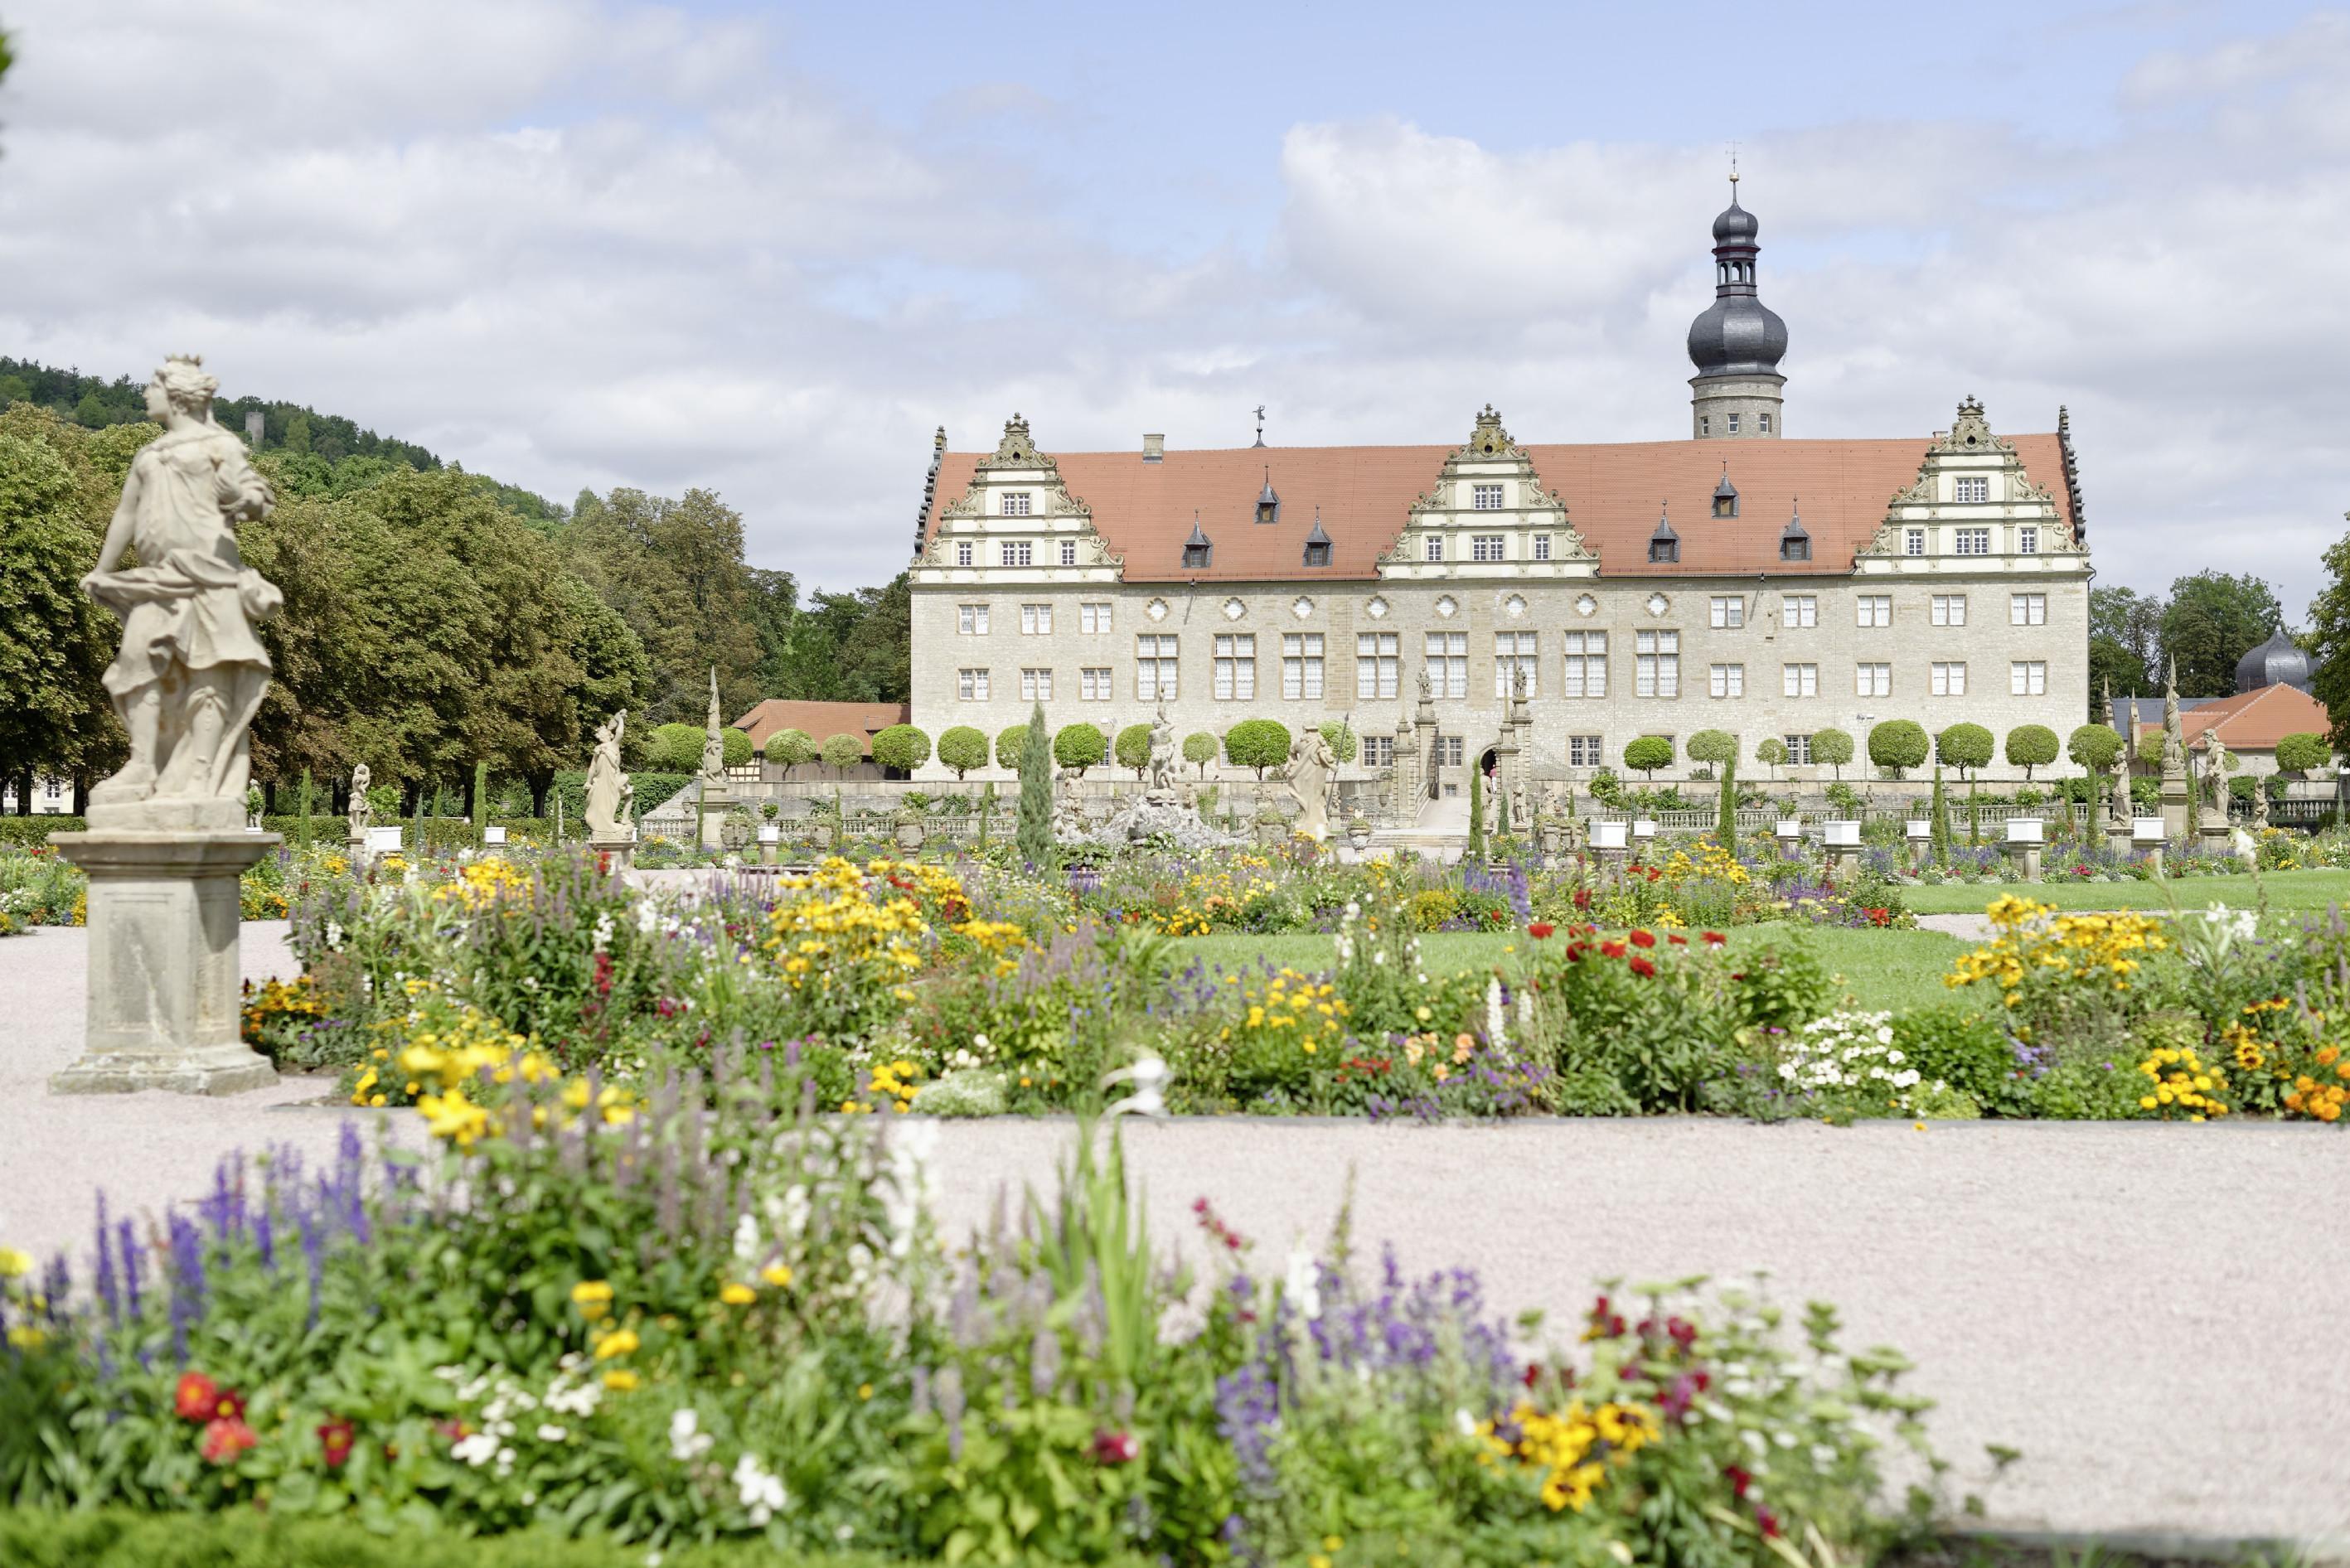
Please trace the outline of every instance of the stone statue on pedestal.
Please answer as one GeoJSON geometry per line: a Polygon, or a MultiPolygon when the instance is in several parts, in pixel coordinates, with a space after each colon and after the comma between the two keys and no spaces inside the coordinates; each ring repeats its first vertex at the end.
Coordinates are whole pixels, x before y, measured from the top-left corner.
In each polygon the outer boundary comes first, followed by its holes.
{"type": "Polygon", "coordinates": [[[1152,797],[1172,799],[1176,753],[1173,725],[1166,711],[1163,700],[1159,704],[1149,728],[1148,762],[1149,776],[1148,794],[1152,797]]]}
{"type": "Polygon", "coordinates": [[[596,743],[587,773],[583,815],[591,842],[610,843],[630,836],[624,798],[630,785],[620,761],[626,715],[624,710],[616,712],[596,731],[596,743]]]}
{"type": "Polygon", "coordinates": [[[363,762],[355,766],[351,778],[348,815],[348,842],[355,846],[364,846],[371,818],[371,805],[367,794],[372,784],[369,766],[363,762]]]}
{"type": "Polygon", "coordinates": [[[2212,815],[2215,823],[2223,827],[2227,819],[2229,800],[2228,766],[2230,756],[2213,728],[2208,727],[2201,732],[2205,756],[2203,787],[2207,808],[2212,815]]]}
{"type": "Polygon", "coordinates": [[[710,691],[703,751],[699,776],[712,785],[723,787],[726,778],[724,759],[723,732],[716,672],[713,665],[710,671],[710,691]]]}
{"type": "Polygon", "coordinates": [[[1417,672],[1418,701],[1422,704],[1430,703],[1433,699],[1431,677],[1428,667],[1423,664],[1417,672]]]}
{"type": "Polygon", "coordinates": [[[1057,771],[1055,782],[1052,826],[1055,838],[1065,844],[1073,842],[1085,832],[1085,825],[1076,769],[1063,768],[1057,771]]]}
{"type": "Polygon", "coordinates": [[[1328,742],[1318,728],[1308,728],[1294,741],[1284,778],[1289,795],[1297,807],[1294,830],[1320,843],[1328,835],[1327,805],[1328,785],[1338,763],[1328,742]]]}

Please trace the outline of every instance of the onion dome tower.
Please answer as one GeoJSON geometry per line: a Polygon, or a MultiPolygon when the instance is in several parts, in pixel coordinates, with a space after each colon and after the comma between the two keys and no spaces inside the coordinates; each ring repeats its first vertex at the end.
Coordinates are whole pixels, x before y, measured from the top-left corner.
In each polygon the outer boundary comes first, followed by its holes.
{"type": "Polygon", "coordinates": [[[2278,684],[2293,686],[2306,693],[2312,690],[2312,667],[2307,654],[2279,627],[2266,642],[2244,654],[2235,669],[2235,690],[2239,694],[2278,684]]]}
{"type": "Polygon", "coordinates": [[[1737,202],[1738,173],[1732,168],[1731,204],[1713,222],[1718,296],[1692,323],[1687,339],[1688,353],[1699,374],[1692,378],[1692,434],[1700,439],[1776,439],[1783,433],[1783,392],[1785,379],[1777,370],[1789,341],[1783,320],[1759,301],[1756,281],[1759,223],[1737,202]]]}

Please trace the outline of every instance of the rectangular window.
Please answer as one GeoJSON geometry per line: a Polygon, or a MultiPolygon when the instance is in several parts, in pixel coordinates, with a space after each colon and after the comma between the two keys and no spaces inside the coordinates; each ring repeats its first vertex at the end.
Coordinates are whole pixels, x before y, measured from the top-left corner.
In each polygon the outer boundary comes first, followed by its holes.
{"type": "Polygon", "coordinates": [[[1701,437],[1710,435],[1710,429],[1711,421],[1709,416],[1700,416],[1700,433],[1701,437]]]}
{"type": "Polygon", "coordinates": [[[955,546],[957,566],[968,567],[974,564],[974,553],[972,541],[958,541],[955,546]]]}
{"type": "Polygon", "coordinates": [[[1053,698],[1053,673],[1050,669],[1022,668],[1020,680],[1021,697],[1024,701],[1050,701],[1053,698]]]}
{"type": "Polygon", "coordinates": [[[1877,595],[1861,595],[1856,598],[1856,624],[1858,628],[1888,628],[1892,623],[1892,601],[1890,596],[1877,595]]]}
{"type": "Polygon", "coordinates": [[[1788,697],[1815,697],[1818,693],[1817,678],[1818,667],[1815,663],[1789,663],[1783,666],[1783,695],[1788,697]]]}
{"type": "Polygon", "coordinates": [[[1814,594],[1783,596],[1783,626],[1791,628],[1812,628],[1817,625],[1817,598],[1814,594]]]}
{"type": "Polygon", "coordinates": [[[1080,631],[1087,634],[1105,634],[1112,630],[1112,605],[1108,602],[1087,602],[1080,605],[1080,631]]]}
{"type": "Polygon", "coordinates": [[[1726,416],[1726,424],[1727,433],[1733,436],[1739,434],[1741,431],[1741,415],[1732,411],[1726,416]]]}
{"type": "Polygon", "coordinates": [[[1499,483],[1477,483],[1472,486],[1472,509],[1478,511],[1500,511],[1503,506],[1503,487],[1499,483]]]}
{"type": "Polygon", "coordinates": [[[1285,634],[1283,639],[1283,677],[1284,699],[1292,701],[1317,701],[1324,696],[1324,637],[1320,634],[1285,634]]]}
{"type": "Polygon", "coordinates": [[[1027,516],[1031,514],[1032,505],[1032,493],[1024,492],[1007,492],[1003,494],[1002,514],[1007,516],[1027,516]]]}
{"type": "Polygon", "coordinates": [[[1362,736],[1360,745],[1360,759],[1365,767],[1386,768],[1393,765],[1395,757],[1395,743],[1393,735],[1375,735],[1362,736]]]}
{"type": "Polygon", "coordinates": [[[2017,554],[2029,555],[2038,553],[2039,529],[2034,525],[2020,525],[2016,531],[2016,550],[2017,554]]]}
{"type": "Polygon", "coordinates": [[[1478,535],[1471,537],[1472,560],[1476,562],[1499,562],[1504,559],[1504,540],[1503,535],[1478,535]]]}
{"type": "Polygon", "coordinates": [[[1967,623],[1967,598],[1965,595],[1949,594],[1931,595],[1931,625],[1939,627],[1964,627],[1967,623]]]}
{"type": "Polygon", "coordinates": [[[2047,609],[2047,596],[2043,593],[2018,593],[2011,595],[2011,625],[2015,626],[2041,626],[2046,624],[2047,609]]]}
{"type": "Polygon", "coordinates": [[[1109,701],[1113,696],[1113,670],[1107,667],[1082,667],[1080,700],[1090,701],[1109,701]]]}
{"type": "Polygon", "coordinates": [[[2011,695],[2041,696],[2046,693],[2046,662],[2035,661],[2015,661],[2011,664],[2011,695]]]}
{"type": "Polygon", "coordinates": [[[1434,743],[1434,761],[1438,766],[1462,766],[1464,752],[1462,736],[1438,735],[1434,743]]]}
{"type": "Polygon", "coordinates": [[[1175,701],[1178,695],[1178,637],[1171,634],[1158,635],[1143,634],[1137,636],[1136,696],[1143,701],[1175,701]]]}
{"type": "Polygon", "coordinates": [[[1064,566],[1075,566],[1076,563],[1076,542],[1073,539],[1064,539],[1058,543],[1059,564],[1064,566]]]}
{"type": "Polygon", "coordinates": [[[1565,653],[1561,695],[1567,698],[1605,698],[1607,694],[1607,636],[1606,632],[1566,633],[1563,640],[1565,653]]]}
{"type": "Polygon", "coordinates": [[[1710,694],[1715,698],[1743,698],[1743,664],[1716,664],[1710,667],[1710,694]]]}
{"type": "Polygon", "coordinates": [[[1020,628],[1023,635],[1049,635],[1052,630],[1052,606],[1048,603],[1024,603],[1020,609],[1020,628]]]}
{"type": "Polygon", "coordinates": [[[1812,735],[1806,734],[1785,734],[1781,738],[1788,752],[1788,764],[1797,766],[1809,766],[1812,763],[1812,735]]]}
{"type": "Polygon", "coordinates": [[[1890,695],[1890,664],[1882,662],[1863,662],[1856,664],[1856,694],[1861,697],[1886,697],[1890,695]]]}
{"type": "Polygon", "coordinates": [[[1430,535],[1425,540],[1424,559],[1430,562],[1441,562],[1444,558],[1443,540],[1441,535],[1430,535]]]}
{"type": "Polygon", "coordinates": [[[1962,696],[1966,694],[1966,664],[1961,661],[1934,661],[1930,667],[1930,691],[1934,696],[1962,696]]]}
{"type": "Polygon", "coordinates": [[[1959,504],[1981,504],[1989,501],[1989,479],[1985,476],[1965,477],[1957,477],[1954,483],[1954,501],[1959,504]]]}
{"type": "Polygon", "coordinates": [[[1001,546],[1001,564],[1007,566],[1028,566],[1033,565],[1034,545],[1032,541],[1004,541],[1001,546]]]}
{"type": "Polygon", "coordinates": [[[1678,669],[1678,631],[1640,631],[1636,634],[1636,695],[1645,697],[1677,698],[1679,690],[1678,669]]]}
{"type": "Polygon", "coordinates": [[[1990,555],[1990,541],[1991,530],[1987,527],[1969,527],[1955,529],[1955,553],[1960,556],[1983,556],[1990,555]]]}
{"type": "Polygon", "coordinates": [[[1212,639],[1213,676],[1212,695],[1218,701],[1253,701],[1255,693],[1254,639],[1253,634],[1218,635],[1212,639]]]}
{"type": "Polygon", "coordinates": [[[1602,737],[1597,735],[1571,735],[1566,738],[1567,764],[1574,767],[1598,767],[1605,764],[1602,751],[1602,737]]]}
{"type": "Polygon", "coordinates": [[[1495,634],[1495,696],[1507,700],[1514,695],[1513,670],[1523,670],[1528,696],[1538,695],[1538,635],[1532,632],[1495,634]]]}
{"type": "Polygon", "coordinates": [[[1552,536],[1545,535],[1535,535],[1532,540],[1532,558],[1536,561],[1547,561],[1551,559],[1553,544],[1552,536]]]}
{"type": "Polygon", "coordinates": [[[1742,628],[1743,604],[1742,596],[1715,596],[1710,599],[1710,626],[1717,629],[1742,628]]]}
{"type": "Polygon", "coordinates": [[[961,700],[983,701],[989,700],[989,670],[984,668],[962,668],[958,670],[958,696],[961,700]]]}
{"type": "Polygon", "coordinates": [[[1357,633],[1357,699],[1396,698],[1399,691],[1399,635],[1391,633],[1357,633]]]}
{"type": "Polygon", "coordinates": [[[1770,433],[1772,430],[1772,416],[1767,412],[1758,413],[1758,433],[1766,434],[1770,433]]]}
{"type": "Polygon", "coordinates": [[[989,631],[989,606],[985,604],[963,604],[958,606],[958,628],[960,633],[967,635],[986,635],[989,631]]]}
{"type": "Polygon", "coordinates": [[[1464,699],[1468,696],[1467,637],[1465,632],[1428,632],[1424,639],[1424,662],[1430,677],[1432,694],[1438,698],[1464,699]]]}
{"type": "Polygon", "coordinates": [[[1904,554],[1909,556],[1924,556],[1927,553],[1927,530],[1922,527],[1908,527],[1904,530],[1904,554]]]}

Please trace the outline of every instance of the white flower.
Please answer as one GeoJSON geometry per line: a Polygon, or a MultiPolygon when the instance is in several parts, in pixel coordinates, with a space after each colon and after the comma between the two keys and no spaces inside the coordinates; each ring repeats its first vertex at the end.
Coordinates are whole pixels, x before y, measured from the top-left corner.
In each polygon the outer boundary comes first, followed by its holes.
{"type": "Polygon", "coordinates": [[[636,924],[639,934],[650,936],[660,926],[660,912],[657,907],[649,900],[639,900],[636,909],[636,924]]]}
{"type": "Polygon", "coordinates": [[[746,1450],[738,1459],[731,1476],[740,1502],[749,1512],[753,1524],[764,1526],[775,1511],[786,1505],[786,1492],[780,1480],[766,1469],[757,1457],[746,1450]]]}
{"type": "Polygon", "coordinates": [[[608,950],[614,935],[614,923],[611,913],[608,909],[599,914],[593,930],[592,950],[600,952],[608,950]]]}
{"type": "Polygon", "coordinates": [[[1474,1437],[1476,1433],[1476,1422],[1471,1412],[1464,1408],[1456,1409],[1454,1424],[1458,1432],[1464,1437],[1474,1437]]]}
{"type": "Polygon", "coordinates": [[[499,1446],[497,1437],[482,1431],[460,1438],[452,1446],[452,1457],[477,1468],[496,1457],[499,1446]]]}
{"type": "Polygon", "coordinates": [[[670,1439],[673,1457],[681,1462],[691,1462],[708,1452],[715,1444],[715,1438],[698,1430],[698,1416],[691,1407],[683,1407],[672,1413],[670,1423],[670,1439]]]}
{"type": "Polygon", "coordinates": [[[1288,1256],[1284,1290],[1285,1298],[1296,1305],[1304,1317],[1310,1321],[1319,1318],[1322,1306],[1318,1286],[1319,1269],[1316,1260],[1309,1251],[1293,1250],[1288,1256]]]}
{"type": "Polygon", "coordinates": [[[551,1423],[543,1423],[537,1428],[536,1435],[540,1441],[549,1443],[559,1443],[566,1440],[568,1435],[566,1428],[551,1423]]]}
{"type": "Polygon", "coordinates": [[[330,920],[326,927],[326,943],[329,950],[339,950],[345,934],[342,927],[337,922],[330,920]]]}
{"type": "Polygon", "coordinates": [[[756,1262],[762,1249],[762,1236],[756,1219],[749,1213],[744,1213],[738,1220],[733,1241],[733,1253],[737,1263],[747,1265],[756,1262]]]}

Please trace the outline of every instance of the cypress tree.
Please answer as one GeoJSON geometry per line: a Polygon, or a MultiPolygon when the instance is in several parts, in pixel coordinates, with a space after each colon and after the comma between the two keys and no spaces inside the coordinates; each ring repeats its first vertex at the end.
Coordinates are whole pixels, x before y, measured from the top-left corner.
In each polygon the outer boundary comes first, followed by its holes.
{"type": "Polygon", "coordinates": [[[488,813],[488,766],[485,761],[477,761],[473,774],[473,787],[472,837],[476,849],[486,844],[485,829],[488,813]]]}
{"type": "Polygon", "coordinates": [[[1024,858],[1034,865],[1048,861],[1054,846],[1051,825],[1051,753],[1045,716],[1039,701],[1035,706],[1020,759],[1020,790],[1016,844],[1024,858]]]}
{"type": "Polygon", "coordinates": [[[1950,848],[1950,836],[1946,806],[1941,766],[1938,760],[1935,766],[1929,811],[1931,825],[1930,843],[1936,864],[1946,866],[1949,862],[1950,848]]]}
{"type": "Polygon", "coordinates": [[[411,857],[421,857],[425,846],[425,823],[428,790],[421,782],[417,787],[410,842],[411,857]]]}
{"type": "Polygon", "coordinates": [[[1720,793],[1716,835],[1722,850],[1734,856],[1736,842],[1736,808],[1737,795],[1735,783],[1736,756],[1734,753],[1723,763],[1720,793]]]}
{"type": "Polygon", "coordinates": [[[296,831],[296,842],[299,848],[306,850],[309,848],[312,841],[311,826],[313,785],[311,772],[306,767],[301,773],[297,794],[298,804],[298,824],[296,831]]]}
{"type": "Polygon", "coordinates": [[[1470,822],[1467,857],[1471,861],[1482,860],[1486,854],[1482,782],[1482,771],[1481,767],[1471,767],[1470,800],[1470,822]]]}

